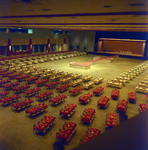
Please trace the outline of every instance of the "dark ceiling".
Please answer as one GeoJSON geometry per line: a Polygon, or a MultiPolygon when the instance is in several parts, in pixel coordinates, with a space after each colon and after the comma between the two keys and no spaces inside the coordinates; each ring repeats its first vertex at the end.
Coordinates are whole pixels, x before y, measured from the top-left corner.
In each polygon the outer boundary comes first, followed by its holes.
{"type": "Polygon", "coordinates": [[[148,32],[148,0],[4,0],[0,2],[1,7],[0,12],[0,27],[10,27],[31,28],[50,29],[73,30],[91,30],[106,31],[104,30],[111,31],[133,31],[148,32]]]}

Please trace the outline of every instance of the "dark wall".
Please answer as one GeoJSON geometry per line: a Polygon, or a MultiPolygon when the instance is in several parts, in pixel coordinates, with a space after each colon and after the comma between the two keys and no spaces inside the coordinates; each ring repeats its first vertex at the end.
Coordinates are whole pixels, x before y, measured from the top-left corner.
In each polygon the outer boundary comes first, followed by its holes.
{"type": "Polygon", "coordinates": [[[97,47],[96,46],[97,46],[97,42],[99,38],[112,38],[127,39],[135,39],[142,40],[146,40],[145,52],[144,56],[148,57],[148,33],[144,32],[119,32],[103,31],[97,31],[96,33],[95,44],[95,51],[97,51],[97,47]]]}
{"type": "Polygon", "coordinates": [[[69,41],[70,45],[69,43],[70,47],[70,50],[74,50],[75,52],[75,50],[82,51],[88,51],[92,52],[94,51],[95,37],[95,31],[70,31],[69,37],[69,41]]]}

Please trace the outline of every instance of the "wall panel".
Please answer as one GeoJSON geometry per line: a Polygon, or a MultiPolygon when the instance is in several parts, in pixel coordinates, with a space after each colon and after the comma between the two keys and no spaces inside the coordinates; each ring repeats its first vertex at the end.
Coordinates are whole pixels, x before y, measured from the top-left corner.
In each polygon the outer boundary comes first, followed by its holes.
{"type": "Polygon", "coordinates": [[[32,41],[33,46],[34,45],[47,44],[47,40],[49,39],[45,38],[33,38],[32,41]]]}
{"type": "Polygon", "coordinates": [[[73,50],[86,51],[84,50],[92,52],[94,51],[95,35],[95,32],[93,31],[70,31],[70,37],[69,41],[70,39],[69,44],[71,49],[69,50],[73,50]]]}
{"type": "Polygon", "coordinates": [[[103,40],[102,49],[103,52],[110,52],[114,53],[115,52],[125,54],[134,55],[138,55],[139,57],[139,55],[143,56],[144,55],[144,51],[145,47],[144,48],[145,42],[139,41],[131,41],[115,40],[103,40]]]}
{"type": "Polygon", "coordinates": [[[11,39],[11,45],[28,45],[29,43],[29,39],[11,39]]]}
{"type": "Polygon", "coordinates": [[[8,44],[8,39],[0,39],[0,46],[7,46],[8,44]]]}

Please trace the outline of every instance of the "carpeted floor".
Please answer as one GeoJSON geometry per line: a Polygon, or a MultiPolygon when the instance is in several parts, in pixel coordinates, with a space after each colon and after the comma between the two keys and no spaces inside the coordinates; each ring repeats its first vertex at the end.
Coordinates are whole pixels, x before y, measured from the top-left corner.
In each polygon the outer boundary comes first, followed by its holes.
{"type": "MultiPolygon", "coordinates": [[[[112,78],[115,77],[139,64],[145,61],[137,59],[121,58],[117,58],[112,62],[104,61],[100,61],[96,64],[91,66],[91,69],[86,70],[82,70],[77,68],[73,68],[69,67],[69,62],[75,62],[82,63],[87,61],[91,61],[95,55],[88,55],[86,56],[82,56],[54,61],[47,62],[41,63],[36,64],[36,66],[45,67],[52,69],[58,70],[62,70],[65,72],[81,73],[83,76],[90,75],[94,78],[99,77],[103,77],[104,79],[103,83],[94,86],[88,90],[82,90],[84,91],[76,96],[71,96],[68,91],[68,90],[63,93],[67,95],[66,101],[62,103],[55,107],[51,106],[48,100],[44,101],[44,103],[48,104],[48,109],[43,113],[34,118],[26,117],[25,110],[18,112],[12,111],[11,106],[6,106],[0,105],[0,150],[33,150],[31,149],[40,150],[38,149],[47,150],[47,149],[52,150],[53,148],[53,143],[56,142],[56,134],[62,127],[65,121],[75,122],[77,125],[76,133],[68,144],[64,146],[65,150],[71,149],[71,148],[75,147],[80,144],[79,142],[80,138],[84,137],[87,129],[89,127],[100,129],[102,134],[107,131],[105,129],[105,121],[106,113],[111,112],[116,112],[116,106],[118,101],[114,100],[110,100],[109,106],[105,109],[101,109],[97,108],[97,102],[102,96],[106,96],[111,97],[111,92],[114,88],[106,86],[106,82],[112,78]],[[33,125],[35,124],[45,116],[43,115],[51,115],[56,117],[56,121],[55,126],[51,129],[45,134],[41,136],[33,133],[33,125]],[[87,104],[83,105],[78,102],[79,97],[85,93],[89,92],[90,94],[98,86],[104,86],[104,93],[100,96],[93,96],[91,101],[87,104]],[[85,125],[80,122],[80,118],[85,108],[93,108],[96,110],[95,117],[93,121],[90,125],[85,125]],[[59,110],[69,103],[77,104],[76,111],[72,117],[68,119],[64,119],[59,116],[59,110]]],[[[139,109],[138,105],[141,103],[146,103],[145,98],[145,94],[137,93],[137,104],[128,104],[128,107],[126,115],[120,117],[120,124],[125,121],[127,121],[131,118],[139,114],[139,109]]],[[[120,93],[119,100],[124,99],[126,100],[129,92],[133,91],[140,81],[145,78],[148,74],[148,69],[141,74],[132,80],[120,89],[120,93]]],[[[55,88],[50,90],[54,93],[53,97],[57,96],[59,93],[55,88]]],[[[46,86],[42,86],[40,94],[41,93],[47,90],[46,86]]],[[[39,103],[35,97],[31,97],[34,101],[34,105],[39,103]]],[[[23,93],[19,95],[21,95],[21,99],[26,99],[25,95],[23,93]]],[[[36,85],[32,83],[31,88],[36,87],[36,85]]],[[[12,95],[15,92],[10,91],[12,95]]],[[[99,57],[105,57],[104,55],[99,57]]],[[[26,84],[24,82],[20,84],[26,84]]],[[[73,87],[70,87],[71,90],[73,87]]]]}

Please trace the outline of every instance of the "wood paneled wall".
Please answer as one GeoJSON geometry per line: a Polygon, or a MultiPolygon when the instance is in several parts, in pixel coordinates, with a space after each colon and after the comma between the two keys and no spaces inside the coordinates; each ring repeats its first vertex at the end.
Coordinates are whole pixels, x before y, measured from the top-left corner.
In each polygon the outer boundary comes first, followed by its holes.
{"type": "Polygon", "coordinates": [[[103,40],[102,43],[102,51],[112,52],[116,52],[129,53],[137,55],[142,55],[143,57],[144,53],[144,48],[145,42],[135,41],[124,41],[120,40],[122,41],[118,40],[117,41],[115,40],[116,41],[112,40],[103,40]]]}

